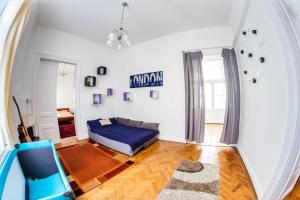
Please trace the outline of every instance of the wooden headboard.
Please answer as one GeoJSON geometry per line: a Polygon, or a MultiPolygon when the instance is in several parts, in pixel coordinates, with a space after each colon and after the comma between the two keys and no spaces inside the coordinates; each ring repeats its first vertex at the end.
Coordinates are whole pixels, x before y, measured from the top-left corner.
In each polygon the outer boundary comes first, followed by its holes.
{"type": "Polygon", "coordinates": [[[66,111],[70,112],[70,109],[68,108],[57,108],[57,111],[68,110],[66,111]]]}

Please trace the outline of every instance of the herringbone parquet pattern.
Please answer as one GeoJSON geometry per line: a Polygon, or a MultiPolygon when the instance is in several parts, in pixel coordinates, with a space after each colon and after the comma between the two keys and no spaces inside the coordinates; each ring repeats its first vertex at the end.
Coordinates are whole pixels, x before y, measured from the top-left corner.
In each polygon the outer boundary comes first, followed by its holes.
{"type": "Polygon", "coordinates": [[[286,200],[300,200],[300,179],[299,179],[295,186],[293,190],[285,199],[286,200]]]}
{"type": "MultiPolygon", "coordinates": [[[[173,173],[179,163],[183,159],[188,159],[197,160],[200,152],[198,146],[189,144],[189,145],[159,141],[149,147],[136,155],[135,157],[131,158],[135,163],[128,169],[94,190],[83,195],[78,199],[128,199],[133,200],[137,199],[144,200],[152,200],[156,198],[159,193],[164,187],[173,173]]],[[[116,157],[122,160],[127,158],[127,156],[121,154],[116,157]]]]}
{"type": "MultiPolygon", "coordinates": [[[[152,145],[148,148],[142,151],[130,159],[136,162],[129,168],[102,185],[87,193],[79,197],[79,199],[106,200],[154,200],[165,186],[171,177],[174,171],[177,167],[180,161],[184,159],[197,160],[200,158],[200,161],[204,163],[219,163],[220,167],[220,200],[255,200],[256,196],[251,181],[240,157],[235,148],[227,147],[214,147],[206,146],[200,147],[199,145],[178,143],[162,141],[160,140],[152,145]]],[[[121,160],[128,160],[128,156],[118,153],[117,158],[121,160]]]]}
{"type": "Polygon", "coordinates": [[[227,200],[241,200],[245,199],[249,200],[256,199],[256,195],[253,188],[250,177],[249,177],[246,169],[236,149],[234,148],[225,148],[219,151],[220,175],[220,199],[227,200]]]}

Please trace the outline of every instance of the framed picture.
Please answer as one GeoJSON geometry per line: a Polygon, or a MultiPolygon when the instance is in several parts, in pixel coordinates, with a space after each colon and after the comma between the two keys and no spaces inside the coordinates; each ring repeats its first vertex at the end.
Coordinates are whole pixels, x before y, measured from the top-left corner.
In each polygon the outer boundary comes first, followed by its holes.
{"type": "Polygon", "coordinates": [[[123,100],[127,102],[132,102],[133,100],[133,96],[131,92],[123,92],[123,100]]]}
{"type": "Polygon", "coordinates": [[[111,88],[107,88],[107,96],[112,96],[113,94],[113,89],[111,88]]]}
{"type": "Polygon", "coordinates": [[[93,94],[93,104],[101,104],[102,102],[102,95],[100,94],[93,94]]]}
{"type": "Polygon", "coordinates": [[[130,88],[135,88],[148,87],[152,87],[163,86],[163,71],[156,71],[158,72],[153,72],[141,74],[133,75],[130,76],[130,88]]]}

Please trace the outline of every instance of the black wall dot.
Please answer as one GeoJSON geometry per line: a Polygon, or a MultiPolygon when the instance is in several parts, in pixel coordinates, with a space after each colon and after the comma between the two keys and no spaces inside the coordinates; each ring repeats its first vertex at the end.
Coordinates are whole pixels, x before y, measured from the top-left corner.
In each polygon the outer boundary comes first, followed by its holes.
{"type": "Polygon", "coordinates": [[[245,35],[248,33],[245,31],[243,31],[242,34],[245,35]]]}
{"type": "Polygon", "coordinates": [[[245,74],[249,73],[245,70],[245,71],[242,72],[245,74]]]}
{"type": "Polygon", "coordinates": [[[253,29],[252,32],[253,34],[257,34],[257,30],[255,29],[253,29]]]}
{"type": "Polygon", "coordinates": [[[253,55],[254,54],[250,53],[249,52],[248,57],[253,57],[253,55]]]}
{"type": "Polygon", "coordinates": [[[243,54],[244,54],[244,50],[241,50],[240,53],[243,54]]]}
{"type": "Polygon", "coordinates": [[[254,77],[252,80],[252,83],[256,83],[257,81],[254,77]]]}
{"type": "Polygon", "coordinates": [[[260,62],[263,63],[265,62],[265,58],[264,57],[260,57],[260,62]]]}

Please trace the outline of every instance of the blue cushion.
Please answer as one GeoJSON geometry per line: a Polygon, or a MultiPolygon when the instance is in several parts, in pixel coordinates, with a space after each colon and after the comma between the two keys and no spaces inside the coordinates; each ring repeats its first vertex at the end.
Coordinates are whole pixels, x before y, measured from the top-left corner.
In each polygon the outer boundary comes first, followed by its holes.
{"type": "Polygon", "coordinates": [[[109,118],[109,119],[113,125],[114,124],[116,123],[116,118],[109,118]]]}
{"type": "Polygon", "coordinates": [[[50,147],[44,148],[38,148],[30,149],[22,151],[19,151],[17,155],[21,165],[24,174],[26,178],[30,177],[34,179],[42,179],[50,176],[58,172],[58,169],[57,164],[53,155],[53,151],[51,145],[50,147]]]}
{"type": "Polygon", "coordinates": [[[60,175],[61,174],[57,173],[43,179],[30,180],[30,179],[27,180],[29,191],[29,199],[31,200],[35,200],[44,198],[48,198],[52,197],[53,198],[63,195],[67,191],[64,185],[60,175]]]}
{"type": "MultiPolygon", "coordinates": [[[[100,119],[92,120],[87,121],[87,123],[90,129],[98,129],[102,127],[99,121],[100,120],[103,118],[98,118],[100,119]]],[[[116,119],[114,118],[109,118],[110,122],[113,124],[115,124],[116,123],[116,119]]]]}
{"type": "Polygon", "coordinates": [[[94,129],[101,128],[101,125],[99,121],[101,118],[95,120],[91,120],[87,121],[87,123],[90,129],[94,129]]]}

